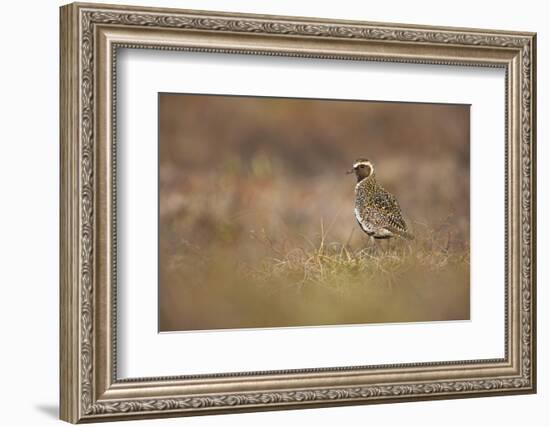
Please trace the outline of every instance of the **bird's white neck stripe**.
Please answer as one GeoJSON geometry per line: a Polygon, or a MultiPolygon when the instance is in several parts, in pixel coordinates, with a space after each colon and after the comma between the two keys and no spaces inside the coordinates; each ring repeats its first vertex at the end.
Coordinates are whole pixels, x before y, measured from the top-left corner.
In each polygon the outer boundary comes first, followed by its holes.
{"type": "Polygon", "coordinates": [[[365,161],[360,161],[362,162],[358,162],[354,163],[353,167],[355,168],[361,165],[363,165],[367,166],[372,167],[372,166],[371,162],[365,161]]]}

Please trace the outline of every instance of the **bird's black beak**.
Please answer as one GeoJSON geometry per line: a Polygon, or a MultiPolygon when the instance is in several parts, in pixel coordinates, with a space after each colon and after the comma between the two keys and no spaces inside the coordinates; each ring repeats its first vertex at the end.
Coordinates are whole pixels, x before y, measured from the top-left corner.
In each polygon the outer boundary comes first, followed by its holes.
{"type": "Polygon", "coordinates": [[[354,169],[353,168],[349,170],[345,173],[347,174],[351,174],[354,173],[354,169]]]}

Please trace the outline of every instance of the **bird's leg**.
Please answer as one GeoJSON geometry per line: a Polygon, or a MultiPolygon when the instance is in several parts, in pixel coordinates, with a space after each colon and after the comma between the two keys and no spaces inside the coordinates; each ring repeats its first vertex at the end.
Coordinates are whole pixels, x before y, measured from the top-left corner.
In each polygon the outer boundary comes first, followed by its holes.
{"type": "Polygon", "coordinates": [[[366,254],[367,255],[372,256],[373,252],[373,240],[372,236],[367,236],[368,238],[368,243],[365,243],[365,245],[363,249],[361,251],[362,254],[366,254]]]}
{"type": "Polygon", "coordinates": [[[370,244],[370,255],[373,256],[375,255],[376,244],[376,240],[373,236],[369,236],[370,244]]]}
{"type": "Polygon", "coordinates": [[[388,239],[377,239],[378,241],[379,255],[385,255],[387,251],[387,242],[384,242],[388,239]]]}

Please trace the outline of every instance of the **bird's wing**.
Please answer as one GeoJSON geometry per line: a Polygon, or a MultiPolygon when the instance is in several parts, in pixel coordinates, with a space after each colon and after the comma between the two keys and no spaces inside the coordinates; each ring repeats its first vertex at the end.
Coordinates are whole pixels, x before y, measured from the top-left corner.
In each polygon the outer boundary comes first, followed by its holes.
{"type": "Polygon", "coordinates": [[[375,193],[373,200],[373,206],[384,218],[385,216],[387,223],[383,226],[388,226],[401,231],[407,231],[407,224],[402,216],[400,207],[396,199],[393,195],[382,189],[375,193]]]}

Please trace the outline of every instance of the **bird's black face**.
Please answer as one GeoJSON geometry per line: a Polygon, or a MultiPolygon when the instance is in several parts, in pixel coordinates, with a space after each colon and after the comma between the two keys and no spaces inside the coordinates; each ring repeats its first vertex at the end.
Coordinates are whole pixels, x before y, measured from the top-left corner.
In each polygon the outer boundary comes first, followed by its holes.
{"type": "Polygon", "coordinates": [[[373,174],[374,170],[373,164],[369,161],[365,159],[360,159],[355,162],[352,170],[348,171],[348,173],[355,173],[358,182],[364,179],[369,177],[373,174]]]}

